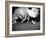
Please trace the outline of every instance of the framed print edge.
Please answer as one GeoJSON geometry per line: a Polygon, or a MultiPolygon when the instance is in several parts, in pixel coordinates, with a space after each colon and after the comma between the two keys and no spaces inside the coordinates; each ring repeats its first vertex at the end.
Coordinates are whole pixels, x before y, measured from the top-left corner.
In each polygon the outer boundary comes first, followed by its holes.
{"type": "Polygon", "coordinates": [[[9,26],[8,21],[8,17],[9,19],[8,12],[8,1],[5,1],[5,37],[8,37],[9,33],[8,35],[8,24],[9,26]]]}
{"type": "Polygon", "coordinates": [[[24,36],[31,36],[40,35],[44,35],[45,33],[45,3],[37,3],[31,2],[33,3],[29,2],[25,2],[13,1],[5,1],[5,37],[13,37],[11,36],[15,37],[24,36]],[[9,8],[10,4],[13,4],[16,3],[14,4],[18,3],[22,4],[20,3],[25,4],[29,4],[38,5],[42,5],[43,7],[43,33],[33,33],[21,34],[9,34],[9,14],[10,16],[9,12],[9,8]]]}

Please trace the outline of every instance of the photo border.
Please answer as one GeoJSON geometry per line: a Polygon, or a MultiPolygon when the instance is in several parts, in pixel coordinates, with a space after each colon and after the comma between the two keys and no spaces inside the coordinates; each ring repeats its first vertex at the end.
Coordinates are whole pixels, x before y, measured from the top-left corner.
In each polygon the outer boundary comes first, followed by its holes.
{"type": "Polygon", "coordinates": [[[42,17],[43,13],[42,10],[43,12],[43,6],[37,5],[30,5],[18,4],[10,4],[9,8],[10,6],[9,11],[10,9],[9,14],[10,14],[9,17],[9,22],[10,20],[9,25],[10,23],[9,27],[9,31],[10,33],[8,34],[21,34],[24,33],[22,34],[29,33],[42,33],[43,29],[42,30],[43,26],[42,24],[43,20],[42,18],[44,17],[42,17]],[[40,15],[41,13],[40,18],[41,18],[40,21],[40,30],[32,30],[20,31],[12,31],[12,7],[33,7],[40,8],[40,15]]]}
{"type": "Polygon", "coordinates": [[[30,2],[26,2],[14,1],[5,1],[5,36],[7,37],[11,36],[9,37],[14,36],[16,37],[21,36],[29,36],[40,35],[44,35],[45,33],[45,3],[40,3],[30,2]],[[43,7],[43,33],[32,33],[30,34],[31,33],[27,34],[16,34],[18,35],[14,34],[9,34],[9,5],[12,4],[17,4],[15,3],[25,4],[36,5],[42,5],[43,7]]]}

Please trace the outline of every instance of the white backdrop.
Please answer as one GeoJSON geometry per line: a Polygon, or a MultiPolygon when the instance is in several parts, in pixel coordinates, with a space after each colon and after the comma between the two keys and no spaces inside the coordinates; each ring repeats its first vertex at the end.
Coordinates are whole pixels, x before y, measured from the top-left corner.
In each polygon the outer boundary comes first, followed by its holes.
{"type": "MultiPolygon", "coordinates": [[[[5,38],[4,36],[5,36],[5,0],[0,0],[0,38],[5,38]]],[[[16,37],[16,38],[46,38],[46,26],[45,26],[45,35],[40,35],[40,36],[26,36],[26,37],[16,37]]],[[[19,0],[19,1],[29,1],[29,2],[43,2],[46,3],[46,0],[19,0]]],[[[46,10],[46,4],[45,4],[45,10],[46,10]]],[[[45,13],[45,16],[46,16],[46,13],[45,13]]],[[[46,25],[46,23],[45,24],[46,25]]],[[[17,1],[17,0],[16,0],[17,1]]],[[[45,11],[46,12],[46,11],[45,11]]],[[[46,18],[45,19],[46,19],[46,18]]],[[[45,21],[46,21],[46,20],[45,21]]],[[[12,37],[13,38],[13,37],[12,37]]],[[[15,38],[15,37],[14,38],[15,38]]]]}

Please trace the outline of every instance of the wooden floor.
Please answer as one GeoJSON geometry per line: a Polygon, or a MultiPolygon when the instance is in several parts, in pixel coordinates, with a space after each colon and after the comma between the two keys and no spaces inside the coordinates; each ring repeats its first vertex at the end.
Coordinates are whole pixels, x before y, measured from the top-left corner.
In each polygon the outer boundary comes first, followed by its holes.
{"type": "Polygon", "coordinates": [[[40,23],[38,22],[35,23],[37,24],[27,23],[20,24],[22,23],[20,23],[12,25],[12,31],[20,31],[24,30],[22,31],[27,30],[40,30],[40,23]]]}

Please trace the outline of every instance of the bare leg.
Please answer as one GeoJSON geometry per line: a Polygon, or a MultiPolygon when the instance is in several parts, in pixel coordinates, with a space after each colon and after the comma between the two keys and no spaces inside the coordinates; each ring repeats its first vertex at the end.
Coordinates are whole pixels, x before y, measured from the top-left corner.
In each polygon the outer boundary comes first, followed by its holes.
{"type": "Polygon", "coordinates": [[[22,22],[20,23],[22,23],[27,19],[22,19],[22,22]]]}
{"type": "Polygon", "coordinates": [[[21,23],[23,23],[23,18],[22,21],[21,23]]]}
{"type": "Polygon", "coordinates": [[[35,24],[36,22],[37,21],[33,21],[32,19],[32,23],[35,24]]]}
{"type": "Polygon", "coordinates": [[[22,19],[22,23],[25,21],[27,17],[24,17],[26,18],[22,19]]]}
{"type": "Polygon", "coordinates": [[[29,17],[30,19],[29,15],[27,19],[28,20],[27,23],[29,22],[29,17]]]}

